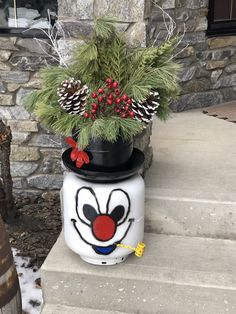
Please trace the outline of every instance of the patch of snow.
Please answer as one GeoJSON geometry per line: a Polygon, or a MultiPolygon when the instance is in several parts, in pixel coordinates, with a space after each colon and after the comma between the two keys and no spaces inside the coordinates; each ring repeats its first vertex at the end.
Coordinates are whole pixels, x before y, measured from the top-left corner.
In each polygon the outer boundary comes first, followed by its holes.
{"type": "MultiPolygon", "coordinates": [[[[39,11],[34,9],[30,9],[22,7],[18,7],[20,8],[17,8],[17,17],[20,18],[25,18],[30,20],[34,20],[36,18],[40,17],[39,11]]],[[[15,17],[15,11],[13,7],[9,7],[8,10],[10,19],[15,17]]]]}
{"type": "Polygon", "coordinates": [[[51,27],[51,26],[47,19],[46,18],[42,18],[35,21],[32,21],[31,26],[30,24],[30,28],[43,28],[47,29],[51,27]]]}
{"type": "Polygon", "coordinates": [[[16,248],[12,248],[14,259],[16,266],[20,284],[22,299],[22,303],[23,311],[29,314],[38,314],[41,312],[41,308],[43,303],[42,292],[41,287],[36,284],[36,280],[40,277],[39,268],[30,265],[30,258],[24,258],[19,255],[20,253],[16,248]]]}
{"type": "Polygon", "coordinates": [[[17,18],[17,20],[16,20],[13,18],[8,18],[8,27],[18,27],[27,28],[30,24],[30,20],[29,20],[25,18],[17,18]]]}

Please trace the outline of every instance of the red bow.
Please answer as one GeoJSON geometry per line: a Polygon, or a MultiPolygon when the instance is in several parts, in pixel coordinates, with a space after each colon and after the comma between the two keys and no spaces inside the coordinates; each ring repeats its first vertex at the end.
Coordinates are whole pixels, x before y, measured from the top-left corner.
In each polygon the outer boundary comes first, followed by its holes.
{"type": "Polygon", "coordinates": [[[78,149],[77,144],[72,137],[68,137],[67,139],[66,137],[66,141],[72,148],[72,150],[70,156],[72,161],[76,161],[76,166],[77,168],[81,168],[85,162],[87,165],[90,162],[89,157],[87,153],[83,151],[78,149]]]}

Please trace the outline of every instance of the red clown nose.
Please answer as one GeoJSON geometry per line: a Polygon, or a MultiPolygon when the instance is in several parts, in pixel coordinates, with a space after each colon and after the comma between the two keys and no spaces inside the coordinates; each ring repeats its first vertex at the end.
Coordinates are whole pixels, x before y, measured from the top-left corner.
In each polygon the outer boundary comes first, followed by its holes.
{"type": "Polygon", "coordinates": [[[114,235],[116,231],[116,224],[112,218],[108,215],[98,215],[93,222],[92,227],[93,234],[95,237],[97,239],[101,241],[107,241],[111,239],[114,235]]]}

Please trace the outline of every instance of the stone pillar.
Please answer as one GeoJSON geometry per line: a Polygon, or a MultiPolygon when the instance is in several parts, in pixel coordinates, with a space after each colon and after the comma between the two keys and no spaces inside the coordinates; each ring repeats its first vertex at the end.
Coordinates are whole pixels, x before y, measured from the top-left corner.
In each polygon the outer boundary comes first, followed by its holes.
{"type": "Polygon", "coordinates": [[[59,19],[62,23],[65,30],[73,39],[78,38],[82,35],[88,36],[91,30],[92,21],[94,17],[110,17],[115,18],[116,21],[120,30],[126,32],[130,44],[134,46],[146,46],[146,23],[150,14],[151,0],[122,0],[118,1],[110,0],[58,0],[59,15],[59,19]]]}

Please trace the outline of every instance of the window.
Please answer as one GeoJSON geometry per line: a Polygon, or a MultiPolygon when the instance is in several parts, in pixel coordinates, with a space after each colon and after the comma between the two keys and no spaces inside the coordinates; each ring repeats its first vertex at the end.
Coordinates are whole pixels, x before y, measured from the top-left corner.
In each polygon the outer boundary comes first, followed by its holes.
{"type": "Polygon", "coordinates": [[[221,35],[236,34],[236,0],[209,0],[208,26],[208,34],[210,35],[214,35],[218,34],[221,35]]]}
{"type": "Polygon", "coordinates": [[[26,37],[31,36],[37,32],[41,31],[38,29],[46,28],[50,27],[50,23],[54,23],[56,18],[57,10],[57,0],[0,0],[0,34],[15,34],[20,33],[26,37]]]}

